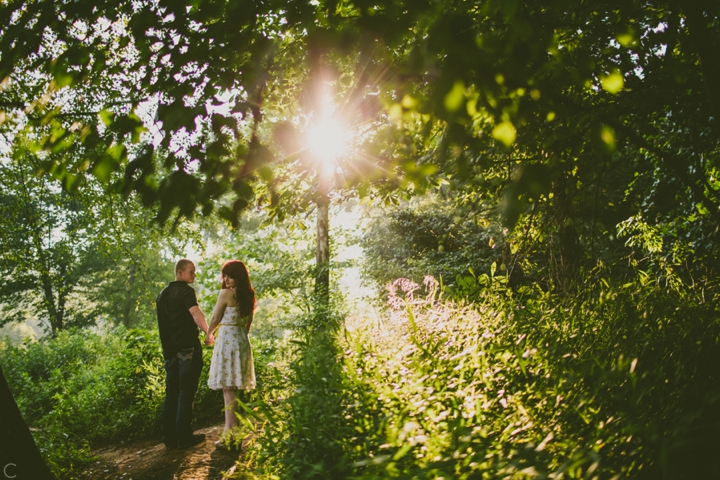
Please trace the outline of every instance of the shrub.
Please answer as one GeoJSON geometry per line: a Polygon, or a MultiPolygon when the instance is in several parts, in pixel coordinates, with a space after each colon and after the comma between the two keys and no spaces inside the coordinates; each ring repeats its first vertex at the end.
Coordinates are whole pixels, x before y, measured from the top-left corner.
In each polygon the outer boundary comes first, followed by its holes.
{"type": "Polygon", "coordinates": [[[151,331],[133,330],[100,334],[77,330],[60,332],[57,336],[34,343],[17,346],[7,345],[3,347],[3,369],[16,400],[28,425],[36,429],[36,441],[47,462],[56,475],[63,477],[91,459],[90,446],[155,433],[158,429],[157,413],[162,398],[156,389],[151,388],[153,377],[161,367],[157,335],[151,331]]]}

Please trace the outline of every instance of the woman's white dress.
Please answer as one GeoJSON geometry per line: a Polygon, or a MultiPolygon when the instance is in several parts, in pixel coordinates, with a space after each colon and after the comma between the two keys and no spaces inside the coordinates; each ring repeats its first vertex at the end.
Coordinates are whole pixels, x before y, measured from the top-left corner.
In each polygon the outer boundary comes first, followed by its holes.
{"type": "Polygon", "coordinates": [[[250,317],[240,318],[238,308],[227,306],[217,331],[209,372],[208,385],[210,389],[217,390],[225,388],[244,389],[255,389],[256,383],[252,351],[248,337],[247,328],[250,317]]]}

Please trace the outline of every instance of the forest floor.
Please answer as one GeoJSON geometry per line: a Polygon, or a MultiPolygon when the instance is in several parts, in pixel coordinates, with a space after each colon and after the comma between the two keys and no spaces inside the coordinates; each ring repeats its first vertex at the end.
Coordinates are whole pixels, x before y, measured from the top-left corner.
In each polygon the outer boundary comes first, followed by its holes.
{"type": "Polygon", "coordinates": [[[220,437],[223,427],[219,425],[198,430],[195,432],[206,434],[205,443],[182,450],[168,450],[160,440],[143,440],[126,444],[104,447],[93,452],[99,459],[92,463],[78,476],[79,480],[215,480],[224,478],[235,471],[235,462],[244,456],[244,447],[240,452],[223,450],[215,447],[215,443],[220,437]]]}

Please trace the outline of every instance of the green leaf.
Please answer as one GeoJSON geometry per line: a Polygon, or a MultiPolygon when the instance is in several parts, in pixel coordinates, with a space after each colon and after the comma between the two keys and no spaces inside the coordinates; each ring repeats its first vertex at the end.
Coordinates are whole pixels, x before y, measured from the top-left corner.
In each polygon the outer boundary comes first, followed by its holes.
{"type": "Polygon", "coordinates": [[[258,174],[264,181],[268,182],[272,181],[273,177],[273,173],[272,169],[268,166],[266,165],[262,165],[258,170],[258,174]]]}
{"type": "Polygon", "coordinates": [[[464,103],[465,95],[464,97],[465,86],[462,81],[456,81],[453,86],[449,93],[445,96],[444,103],[446,110],[453,112],[457,111],[464,103]]]}
{"type": "Polygon", "coordinates": [[[112,174],[118,166],[117,161],[113,158],[109,156],[104,156],[95,166],[93,169],[93,173],[97,179],[106,184],[108,183],[110,179],[112,174]]]}
{"type": "Polygon", "coordinates": [[[413,445],[409,443],[405,443],[392,457],[393,461],[397,461],[403,457],[409,452],[413,449],[413,445]]]}
{"type": "Polygon", "coordinates": [[[72,75],[66,72],[58,72],[54,75],[54,79],[55,87],[58,89],[68,86],[74,83],[74,79],[72,75]]]}
{"type": "Polygon", "coordinates": [[[109,127],[113,122],[114,114],[108,110],[107,109],[103,109],[99,114],[101,120],[106,127],[109,127]]]}
{"type": "Polygon", "coordinates": [[[509,121],[506,121],[501,123],[494,127],[492,131],[492,135],[494,139],[499,141],[507,147],[511,146],[516,140],[517,132],[513,123],[509,121]]]}
{"type": "Polygon", "coordinates": [[[611,151],[615,150],[616,144],[615,132],[613,128],[607,125],[602,125],[600,135],[601,139],[608,149],[611,151]]]}
{"type": "Polygon", "coordinates": [[[616,39],[619,44],[626,48],[629,48],[637,43],[634,29],[629,29],[627,32],[616,35],[616,39]]]}

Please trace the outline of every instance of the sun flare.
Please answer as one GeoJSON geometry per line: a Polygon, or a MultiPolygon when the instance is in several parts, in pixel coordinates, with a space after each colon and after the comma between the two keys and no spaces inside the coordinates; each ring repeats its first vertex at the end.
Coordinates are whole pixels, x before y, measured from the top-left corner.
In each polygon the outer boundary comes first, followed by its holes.
{"type": "Polygon", "coordinates": [[[311,125],[307,132],[306,142],[308,147],[314,156],[318,159],[325,170],[331,171],[336,165],[338,159],[346,153],[348,144],[348,132],[337,119],[330,118],[325,118],[318,122],[311,125]]]}

